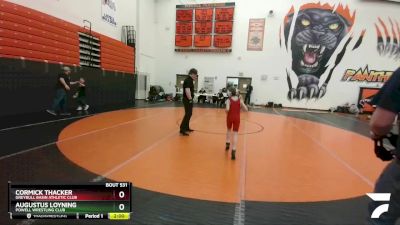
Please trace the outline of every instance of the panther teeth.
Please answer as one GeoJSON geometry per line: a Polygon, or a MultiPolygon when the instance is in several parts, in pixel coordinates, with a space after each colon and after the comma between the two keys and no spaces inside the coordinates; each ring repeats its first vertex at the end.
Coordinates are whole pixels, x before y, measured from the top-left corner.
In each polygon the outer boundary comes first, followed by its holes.
{"type": "Polygon", "coordinates": [[[318,61],[313,64],[314,65],[305,64],[303,60],[300,61],[301,66],[309,68],[314,68],[318,66],[318,61]]]}
{"type": "Polygon", "coordinates": [[[307,50],[311,50],[315,52],[319,51],[321,55],[325,50],[326,48],[326,46],[323,46],[319,44],[304,44],[303,47],[303,52],[306,52],[307,50]]]}
{"type": "Polygon", "coordinates": [[[325,46],[322,46],[320,53],[321,54],[323,54],[326,48],[325,46]]]}

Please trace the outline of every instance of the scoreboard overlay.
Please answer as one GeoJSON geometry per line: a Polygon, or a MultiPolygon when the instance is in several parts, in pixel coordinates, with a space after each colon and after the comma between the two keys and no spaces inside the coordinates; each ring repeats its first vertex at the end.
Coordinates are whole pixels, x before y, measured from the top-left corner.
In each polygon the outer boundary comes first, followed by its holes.
{"type": "Polygon", "coordinates": [[[9,195],[8,196],[8,211],[11,219],[96,219],[119,220],[130,220],[132,212],[132,201],[131,203],[132,185],[130,182],[117,182],[99,183],[77,184],[16,184],[9,181],[8,186],[9,195]]]}

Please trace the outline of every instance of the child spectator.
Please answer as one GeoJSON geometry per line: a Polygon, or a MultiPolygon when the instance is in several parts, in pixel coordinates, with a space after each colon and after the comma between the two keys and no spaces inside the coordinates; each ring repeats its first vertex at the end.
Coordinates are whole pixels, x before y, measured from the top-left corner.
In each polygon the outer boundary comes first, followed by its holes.
{"type": "Polygon", "coordinates": [[[78,85],[79,85],[78,91],[76,93],[73,97],[77,99],[78,104],[78,108],[76,110],[80,111],[83,110],[88,110],[89,106],[86,102],[86,89],[85,80],[84,78],[80,78],[78,85]]]}

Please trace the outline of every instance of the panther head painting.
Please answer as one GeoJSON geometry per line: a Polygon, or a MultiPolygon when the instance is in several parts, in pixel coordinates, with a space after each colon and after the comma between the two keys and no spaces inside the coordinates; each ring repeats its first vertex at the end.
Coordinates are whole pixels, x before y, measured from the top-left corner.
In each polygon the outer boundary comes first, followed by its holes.
{"type": "Polygon", "coordinates": [[[284,29],[285,44],[288,49],[288,41],[290,41],[292,62],[291,68],[298,78],[298,83],[297,88],[292,88],[290,78],[288,74],[289,90],[288,99],[319,98],[325,95],[327,83],[319,87],[320,80],[321,76],[325,73],[328,67],[328,62],[339,45],[351,29],[355,13],[351,16],[347,7],[345,10],[342,6],[335,10],[332,6],[327,4],[323,5],[317,4],[307,4],[300,7],[296,17],[294,19],[294,10],[292,9],[285,18],[284,29]],[[291,23],[295,23],[293,27],[291,23]]]}

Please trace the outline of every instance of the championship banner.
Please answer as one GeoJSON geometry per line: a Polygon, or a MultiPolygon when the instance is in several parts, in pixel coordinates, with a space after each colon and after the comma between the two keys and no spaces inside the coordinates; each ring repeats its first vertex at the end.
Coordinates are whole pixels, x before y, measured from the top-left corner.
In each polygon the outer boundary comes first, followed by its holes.
{"type": "Polygon", "coordinates": [[[232,45],[232,35],[215,35],[214,38],[214,47],[221,48],[230,48],[232,45]]]}
{"type": "Polygon", "coordinates": [[[264,32],[265,26],[265,19],[250,19],[249,22],[248,41],[247,46],[247,50],[250,51],[262,51],[263,49],[264,32]]]}
{"type": "Polygon", "coordinates": [[[215,20],[218,21],[229,21],[233,20],[234,10],[234,8],[216,8],[216,15],[215,20]]]}
{"type": "Polygon", "coordinates": [[[219,21],[215,22],[215,27],[214,32],[217,34],[227,34],[232,33],[233,23],[233,22],[229,21],[231,22],[217,22],[219,21]]]}
{"type": "Polygon", "coordinates": [[[176,22],[176,34],[192,34],[193,30],[193,23],[189,22],[176,22]]]}
{"type": "Polygon", "coordinates": [[[193,10],[176,10],[176,21],[192,21],[193,19],[193,10]]]}
{"type": "Polygon", "coordinates": [[[195,33],[198,34],[211,34],[212,30],[212,27],[213,25],[211,21],[207,22],[196,22],[195,25],[195,33]]]}
{"type": "Polygon", "coordinates": [[[195,17],[196,21],[211,21],[213,17],[213,10],[212,8],[208,8],[206,9],[196,9],[195,12],[195,17]]]}
{"type": "Polygon", "coordinates": [[[176,35],[175,40],[175,46],[182,47],[191,47],[192,45],[192,40],[193,36],[191,35],[176,35]]]}
{"type": "Polygon", "coordinates": [[[101,8],[102,18],[102,19],[108,23],[112,24],[113,26],[117,26],[116,15],[116,7],[115,0],[102,0],[101,8]]]}
{"type": "Polygon", "coordinates": [[[232,51],[231,47],[232,45],[232,33],[233,31],[235,2],[228,2],[224,3],[194,4],[176,5],[176,18],[175,41],[175,52],[215,52],[228,53],[232,51]]]}
{"type": "Polygon", "coordinates": [[[197,47],[211,47],[211,35],[196,35],[194,41],[194,46],[197,47]]]}

